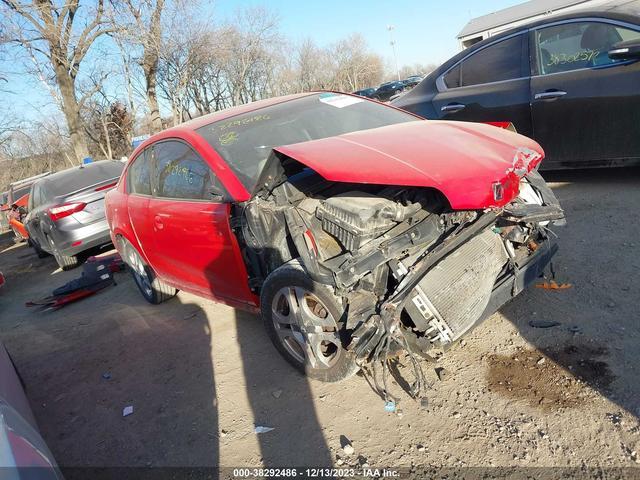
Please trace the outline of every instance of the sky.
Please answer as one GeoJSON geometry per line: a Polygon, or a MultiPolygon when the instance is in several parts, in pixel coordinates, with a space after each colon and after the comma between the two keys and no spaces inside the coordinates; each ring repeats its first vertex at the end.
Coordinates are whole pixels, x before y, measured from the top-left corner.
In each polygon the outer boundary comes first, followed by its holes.
{"type": "MultiPolygon", "coordinates": [[[[387,26],[392,25],[399,65],[419,63],[442,63],[458,51],[457,35],[467,22],[472,18],[518,4],[525,0],[438,0],[326,0],[320,1],[271,0],[262,4],[279,15],[281,30],[285,35],[295,40],[309,37],[321,45],[328,45],[355,32],[362,33],[372,50],[391,62],[393,57],[387,26]]],[[[217,0],[211,9],[225,18],[232,15],[239,6],[261,4],[229,0],[217,0]]]]}
{"type": "MultiPolygon", "coordinates": [[[[353,33],[359,33],[363,35],[372,51],[382,55],[388,68],[394,69],[394,58],[387,26],[394,25],[393,33],[399,66],[416,64],[440,64],[458,51],[457,35],[467,22],[472,18],[520,3],[523,0],[459,0],[453,1],[411,0],[406,1],[388,0],[275,0],[261,1],[220,0],[212,1],[203,0],[203,9],[218,23],[232,17],[238,9],[251,6],[264,6],[278,16],[281,34],[294,41],[310,38],[321,46],[327,46],[353,33]]],[[[50,96],[42,85],[17,75],[10,75],[9,93],[0,90],[0,106],[18,110],[28,117],[54,113],[50,96]]],[[[0,63],[0,71],[10,71],[13,66],[0,63]]]]}

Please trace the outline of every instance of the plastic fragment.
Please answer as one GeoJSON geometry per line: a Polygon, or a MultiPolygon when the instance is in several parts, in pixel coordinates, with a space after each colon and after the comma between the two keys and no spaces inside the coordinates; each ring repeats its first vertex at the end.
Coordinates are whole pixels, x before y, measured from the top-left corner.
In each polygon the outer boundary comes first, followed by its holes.
{"type": "Polygon", "coordinates": [[[393,401],[391,400],[386,402],[384,408],[386,412],[395,412],[396,408],[396,403],[393,401]]]}
{"type": "Polygon", "coordinates": [[[123,417],[125,417],[132,414],[134,410],[133,407],[132,405],[124,407],[122,414],[123,417]]]}
{"type": "Polygon", "coordinates": [[[572,288],[573,285],[569,283],[562,283],[558,284],[555,280],[552,280],[548,282],[546,281],[542,283],[536,284],[536,288],[542,288],[548,290],[562,290],[572,288]]]}
{"type": "Polygon", "coordinates": [[[256,426],[254,430],[254,433],[258,434],[267,433],[275,429],[271,427],[261,426],[256,426]]]}
{"type": "Polygon", "coordinates": [[[559,324],[561,323],[556,321],[542,320],[530,320],[528,323],[530,327],[537,328],[549,328],[553,327],[561,325],[559,324]]]}

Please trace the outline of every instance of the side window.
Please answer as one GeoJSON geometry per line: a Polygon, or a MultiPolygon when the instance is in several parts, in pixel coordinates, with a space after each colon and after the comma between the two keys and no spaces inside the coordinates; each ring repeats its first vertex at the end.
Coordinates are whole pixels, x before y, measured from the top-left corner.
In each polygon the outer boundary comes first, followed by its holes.
{"type": "Polygon", "coordinates": [[[529,75],[523,67],[528,62],[523,57],[523,49],[526,38],[526,34],[520,34],[484,48],[471,55],[461,63],[461,85],[466,86],[483,84],[525,77],[529,75]]]}
{"type": "Polygon", "coordinates": [[[606,65],[620,61],[608,58],[608,51],[618,42],[640,38],[640,32],[617,26],[612,24],[597,22],[576,22],[558,25],[537,30],[535,35],[538,64],[538,72],[543,75],[606,65]]]}
{"type": "Polygon", "coordinates": [[[152,195],[151,178],[151,174],[150,170],[151,166],[151,159],[150,148],[148,148],[135,158],[132,165],[128,170],[127,176],[128,190],[129,193],[148,195],[152,195]]]}
{"type": "Polygon", "coordinates": [[[185,143],[177,141],[165,141],[154,145],[154,151],[156,158],[156,165],[154,173],[156,178],[157,196],[167,198],[198,200],[212,200],[211,190],[215,189],[218,193],[223,194],[222,189],[214,178],[214,174],[202,159],[185,143]]]}
{"type": "Polygon", "coordinates": [[[460,79],[461,64],[458,64],[453,68],[446,73],[443,79],[447,88],[456,88],[461,86],[460,79]]]}

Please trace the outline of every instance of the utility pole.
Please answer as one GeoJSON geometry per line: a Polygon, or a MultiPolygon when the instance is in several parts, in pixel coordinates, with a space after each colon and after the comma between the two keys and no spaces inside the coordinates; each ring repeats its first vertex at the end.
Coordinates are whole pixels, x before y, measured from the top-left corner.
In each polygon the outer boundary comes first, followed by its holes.
{"type": "Polygon", "coordinates": [[[393,25],[389,25],[388,24],[387,29],[389,31],[390,37],[390,44],[392,47],[397,77],[398,81],[400,81],[401,80],[400,75],[400,71],[399,71],[397,55],[395,46],[395,42],[393,38],[393,31],[396,27],[393,25]]]}

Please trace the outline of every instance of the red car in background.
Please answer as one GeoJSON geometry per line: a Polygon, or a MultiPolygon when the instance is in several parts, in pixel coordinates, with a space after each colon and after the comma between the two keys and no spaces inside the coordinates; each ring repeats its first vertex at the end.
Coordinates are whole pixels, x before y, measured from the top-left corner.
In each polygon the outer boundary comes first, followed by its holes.
{"type": "Polygon", "coordinates": [[[289,362],[312,377],[333,382],[355,373],[364,362],[383,360],[400,348],[419,356],[453,342],[519,292],[541,274],[556,249],[548,234],[549,224],[563,222],[563,210],[536,170],[544,155],[539,145],[524,136],[489,125],[425,120],[398,109],[352,95],[318,92],[265,100],[208,115],[156,134],[135,150],[116,188],[106,195],[106,211],[112,238],[146,300],[159,304],[181,289],[241,308],[259,309],[272,342],[289,362]]]}
{"type": "Polygon", "coordinates": [[[23,220],[27,213],[27,207],[29,199],[29,192],[15,201],[7,214],[9,226],[13,232],[16,241],[23,241],[29,239],[29,235],[24,225],[23,220]]]}

